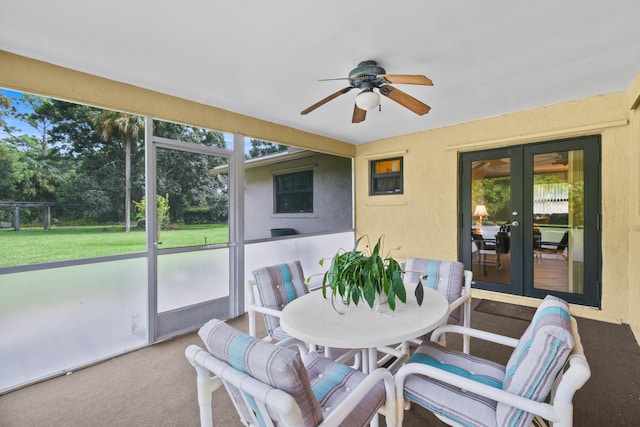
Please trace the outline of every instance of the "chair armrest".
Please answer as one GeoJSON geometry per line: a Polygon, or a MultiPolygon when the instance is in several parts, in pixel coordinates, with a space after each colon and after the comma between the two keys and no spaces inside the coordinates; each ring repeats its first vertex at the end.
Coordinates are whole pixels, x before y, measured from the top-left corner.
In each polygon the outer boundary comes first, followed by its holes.
{"type": "Polygon", "coordinates": [[[404,384],[407,376],[417,374],[426,376],[460,388],[466,391],[480,395],[496,401],[505,403],[509,405],[531,413],[537,414],[551,421],[560,421],[559,415],[552,405],[544,402],[539,402],[514,394],[505,391],[444,370],[436,367],[417,363],[407,363],[401,367],[395,376],[396,386],[396,391],[399,403],[398,408],[399,412],[404,406],[403,400],[404,384]]]}
{"type": "Polygon", "coordinates": [[[302,357],[303,356],[307,355],[309,350],[308,345],[304,342],[298,339],[291,337],[275,343],[274,345],[281,347],[297,347],[302,357]]]}
{"type": "Polygon", "coordinates": [[[455,333],[468,336],[503,345],[515,348],[519,341],[518,339],[497,334],[481,330],[466,327],[457,325],[447,325],[436,328],[431,335],[431,341],[436,342],[440,340],[441,335],[448,333],[455,333]]]}
{"type": "Polygon", "coordinates": [[[562,373],[562,380],[558,386],[553,396],[554,402],[558,401],[566,404],[570,404],[576,391],[582,387],[590,377],[591,373],[589,365],[584,354],[584,349],[577,328],[577,320],[572,316],[571,319],[572,334],[574,338],[574,347],[568,358],[567,363],[568,368],[562,373]]]}
{"type": "Polygon", "coordinates": [[[261,306],[257,305],[255,305],[250,308],[255,312],[256,312],[269,315],[280,318],[282,314],[283,313],[279,310],[274,309],[261,306]]]}
{"type": "Polygon", "coordinates": [[[462,295],[452,302],[450,304],[450,312],[467,302],[471,302],[471,296],[466,294],[466,293],[463,289],[462,295]]]}
{"type": "Polygon", "coordinates": [[[326,427],[339,426],[351,413],[370,392],[373,387],[381,381],[384,381],[386,398],[383,408],[386,418],[386,424],[393,427],[396,423],[395,416],[396,418],[396,390],[394,380],[392,375],[386,368],[378,368],[367,375],[365,379],[327,416],[320,426],[326,427]]]}
{"type": "MultiPolygon", "coordinates": [[[[196,369],[198,376],[198,401],[201,408],[201,425],[213,426],[213,419],[211,411],[211,392],[222,384],[221,379],[233,385],[243,392],[247,393],[254,398],[258,411],[262,417],[268,418],[267,408],[263,404],[275,408],[284,421],[284,425],[301,425],[303,421],[301,411],[295,400],[290,394],[261,382],[245,373],[233,369],[227,364],[213,357],[205,350],[196,345],[190,345],[185,352],[187,358],[196,369]],[[200,380],[206,380],[211,379],[216,386],[214,389],[208,382],[200,380]]],[[[257,424],[258,420],[254,418],[253,422],[257,424]]]]}

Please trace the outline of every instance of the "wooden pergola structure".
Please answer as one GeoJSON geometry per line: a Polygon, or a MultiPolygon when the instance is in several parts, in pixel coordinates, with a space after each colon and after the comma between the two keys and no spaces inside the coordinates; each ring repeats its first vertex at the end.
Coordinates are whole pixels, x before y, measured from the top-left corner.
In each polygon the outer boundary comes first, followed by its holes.
{"type": "MultiPolygon", "coordinates": [[[[50,207],[56,203],[52,202],[32,202],[10,201],[0,201],[0,208],[13,208],[13,227],[15,231],[20,231],[20,216],[19,214],[20,208],[26,208],[37,207],[43,209],[43,225],[46,230],[50,229],[51,219],[50,207]]],[[[2,223],[3,228],[7,223],[2,223]]],[[[7,227],[11,227],[10,223],[7,227]]]]}

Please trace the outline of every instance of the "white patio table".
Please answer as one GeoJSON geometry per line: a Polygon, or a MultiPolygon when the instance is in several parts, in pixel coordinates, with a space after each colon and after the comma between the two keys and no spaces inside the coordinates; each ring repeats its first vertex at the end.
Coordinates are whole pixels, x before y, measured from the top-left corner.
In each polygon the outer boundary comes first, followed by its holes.
{"type": "MultiPolygon", "coordinates": [[[[419,306],[412,292],[407,292],[407,303],[397,301],[395,311],[387,313],[375,312],[365,301],[360,301],[359,305],[346,307],[342,315],[333,307],[329,294],[324,298],[320,290],[309,293],[292,301],[284,307],[280,320],[281,327],[291,336],[306,342],[327,347],[347,349],[363,349],[363,369],[365,373],[371,372],[377,368],[377,347],[389,346],[423,336],[439,326],[445,324],[449,315],[449,305],[445,297],[433,289],[425,288],[423,303],[419,306]]],[[[373,418],[372,426],[377,426],[377,419],[373,418]]]]}
{"type": "Polygon", "coordinates": [[[344,315],[334,309],[328,292],[326,300],[319,289],[296,299],[285,306],[280,321],[282,328],[291,336],[306,342],[333,348],[364,349],[363,368],[364,372],[370,372],[377,367],[377,347],[393,345],[424,335],[446,322],[449,315],[449,305],[445,297],[433,289],[425,288],[423,303],[419,306],[412,292],[407,292],[407,303],[397,301],[395,311],[385,314],[374,311],[366,302],[361,300],[359,305],[346,307],[344,315]]]}

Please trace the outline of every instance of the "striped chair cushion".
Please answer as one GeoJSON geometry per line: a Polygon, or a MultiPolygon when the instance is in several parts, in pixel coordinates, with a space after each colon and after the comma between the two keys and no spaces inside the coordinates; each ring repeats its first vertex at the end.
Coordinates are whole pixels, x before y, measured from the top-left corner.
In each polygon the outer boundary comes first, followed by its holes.
{"type": "MultiPolygon", "coordinates": [[[[514,350],[507,364],[503,384],[503,390],[542,402],[548,395],[557,375],[564,365],[574,345],[568,304],[560,298],[549,295],[544,300],[536,311],[529,326],[525,331],[514,350]]],[[[528,426],[531,422],[533,415],[505,404],[499,403],[497,409],[498,425],[521,426],[528,426]]]]}
{"type": "MultiPolygon", "coordinates": [[[[420,258],[408,258],[405,262],[404,271],[405,271],[403,280],[406,286],[415,285],[425,276],[427,277],[422,280],[423,285],[434,289],[444,295],[450,303],[460,297],[464,283],[464,264],[460,262],[456,262],[432,260],[420,258]]],[[[458,324],[460,320],[462,307],[459,308],[450,313],[448,324],[458,324]]]]}
{"type": "MultiPolygon", "coordinates": [[[[464,426],[496,426],[496,402],[492,400],[460,389],[439,381],[416,375],[409,375],[405,381],[404,394],[406,398],[417,403],[435,413],[451,419],[464,426]]],[[[497,363],[459,352],[449,350],[445,347],[427,341],[415,350],[409,359],[407,363],[419,363],[434,366],[453,373],[464,376],[497,388],[501,388],[505,371],[505,367],[497,363]]]]}
{"type": "MultiPolygon", "coordinates": [[[[347,366],[339,364],[314,352],[310,352],[303,360],[306,367],[313,392],[321,407],[325,417],[346,398],[347,395],[363,381],[366,375],[360,371],[355,370],[347,366]]],[[[341,427],[360,427],[368,424],[374,415],[384,402],[385,398],[385,387],[381,381],[376,387],[371,390],[365,399],[361,401],[341,425],[341,427]]]]}
{"type": "MultiPolygon", "coordinates": [[[[253,275],[256,283],[260,300],[260,304],[265,307],[274,309],[281,310],[290,302],[296,298],[309,292],[305,282],[303,271],[300,261],[296,260],[291,262],[259,268],[253,271],[253,275]]],[[[274,316],[265,315],[265,324],[268,334],[278,339],[284,339],[289,336],[279,327],[280,323],[278,318],[274,316]]]]}
{"type": "MultiPolygon", "coordinates": [[[[226,362],[234,368],[251,376],[273,387],[289,393],[296,401],[301,410],[305,426],[316,426],[323,420],[322,411],[313,391],[303,363],[299,353],[250,336],[237,331],[220,320],[214,319],[205,324],[199,331],[200,336],[210,353],[218,359],[226,362]]],[[[251,420],[250,411],[255,413],[255,406],[251,404],[252,398],[248,398],[250,408],[246,405],[240,390],[228,384],[228,389],[236,406],[245,420],[251,420]]],[[[281,422],[276,415],[272,413],[275,423],[281,422]]]]}

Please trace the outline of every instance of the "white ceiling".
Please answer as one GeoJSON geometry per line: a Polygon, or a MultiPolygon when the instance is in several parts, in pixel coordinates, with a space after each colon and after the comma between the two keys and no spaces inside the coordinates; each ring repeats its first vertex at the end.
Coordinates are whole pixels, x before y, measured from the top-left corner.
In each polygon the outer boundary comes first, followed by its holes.
{"type": "Polygon", "coordinates": [[[2,0],[0,7],[0,49],[322,135],[356,144],[531,108],[626,90],[640,70],[640,45],[638,41],[639,0],[540,0],[536,1],[478,0],[437,1],[431,0],[371,0],[363,2],[328,0],[313,2],[294,0],[181,0],[87,2],[79,0],[2,0]],[[394,85],[432,107],[431,112],[421,117],[383,96],[382,111],[370,111],[364,123],[351,124],[356,89],[303,116],[300,111],[349,84],[345,81],[322,81],[318,79],[345,77],[360,61],[374,59],[390,74],[423,74],[432,79],[435,86],[394,85]]]}

